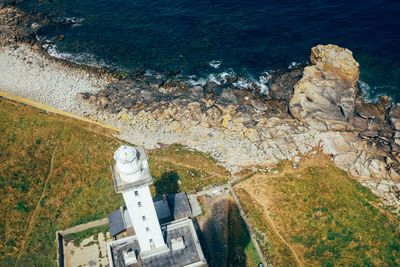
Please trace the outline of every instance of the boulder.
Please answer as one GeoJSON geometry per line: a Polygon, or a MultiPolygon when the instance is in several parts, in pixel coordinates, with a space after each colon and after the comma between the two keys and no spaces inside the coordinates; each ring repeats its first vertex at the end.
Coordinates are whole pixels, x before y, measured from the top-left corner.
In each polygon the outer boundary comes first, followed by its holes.
{"type": "Polygon", "coordinates": [[[219,100],[223,102],[235,104],[235,106],[238,102],[238,100],[236,96],[233,91],[229,88],[224,88],[221,93],[219,99],[219,100]]]}
{"type": "Polygon", "coordinates": [[[307,123],[312,127],[322,130],[336,130],[345,128],[348,121],[353,115],[354,111],[356,95],[358,91],[356,84],[359,73],[358,64],[353,57],[351,51],[334,45],[320,45],[313,48],[310,59],[314,65],[306,67],[303,72],[303,76],[299,82],[294,86],[294,93],[289,104],[289,108],[292,116],[307,123]]]}
{"type": "Polygon", "coordinates": [[[221,114],[220,110],[214,106],[212,107],[206,111],[206,115],[207,117],[208,123],[212,125],[216,124],[220,120],[221,114]]]}
{"type": "Polygon", "coordinates": [[[381,98],[380,98],[379,102],[375,104],[373,103],[364,103],[360,102],[355,105],[355,112],[361,117],[365,119],[372,118],[378,118],[385,121],[385,117],[387,109],[390,105],[390,99],[388,104],[385,99],[386,98],[388,97],[383,97],[381,98]]]}
{"type": "Polygon", "coordinates": [[[395,105],[391,107],[389,113],[389,120],[392,128],[395,130],[399,131],[400,129],[400,107],[399,105],[395,105]]]}
{"type": "Polygon", "coordinates": [[[311,49],[311,54],[310,59],[311,63],[315,65],[320,65],[324,69],[329,70],[337,74],[341,78],[349,82],[354,86],[358,80],[359,74],[359,64],[354,59],[351,51],[347,49],[340,47],[336,45],[329,44],[327,45],[320,45],[316,46],[311,49]]]}
{"type": "Polygon", "coordinates": [[[168,130],[172,132],[174,131],[178,131],[181,127],[181,124],[180,123],[176,121],[172,121],[168,126],[168,130]]]}
{"type": "Polygon", "coordinates": [[[304,66],[300,65],[294,68],[276,71],[271,73],[267,83],[269,90],[270,88],[268,97],[272,99],[279,100],[284,100],[287,104],[293,94],[294,85],[301,79],[304,67],[304,66]]]}
{"type": "Polygon", "coordinates": [[[260,101],[254,100],[252,100],[250,104],[251,104],[252,107],[256,110],[260,112],[263,112],[267,110],[268,108],[265,104],[260,101]]]}

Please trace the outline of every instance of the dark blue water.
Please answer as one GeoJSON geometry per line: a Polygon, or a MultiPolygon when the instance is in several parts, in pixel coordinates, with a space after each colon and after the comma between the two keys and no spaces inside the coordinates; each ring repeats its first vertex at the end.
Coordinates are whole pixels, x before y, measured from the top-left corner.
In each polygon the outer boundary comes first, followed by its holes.
{"type": "Polygon", "coordinates": [[[356,59],[360,64],[361,80],[369,85],[369,93],[372,98],[382,94],[388,94],[396,101],[400,101],[400,1],[356,0],[351,1],[335,0],[296,1],[244,0],[183,0],[179,1],[165,0],[71,0],[38,2],[38,0],[24,2],[20,7],[27,10],[64,17],[74,17],[83,19],[82,25],[66,28],[49,28],[41,34],[48,37],[63,34],[65,39],[57,43],[56,49],[60,56],[82,63],[113,66],[125,71],[133,71],[141,68],[159,72],[181,69],[184,75],[195,75],[205,77],[210,74],[229,70],[239,74],[257,78],[264,71],[287,67],[292,62],[307,62],[311,47],[320,44],[332,43],[352,50],[356,59]],[[218,70],[208,64],[213,60],[222,62],[218,70]]]}

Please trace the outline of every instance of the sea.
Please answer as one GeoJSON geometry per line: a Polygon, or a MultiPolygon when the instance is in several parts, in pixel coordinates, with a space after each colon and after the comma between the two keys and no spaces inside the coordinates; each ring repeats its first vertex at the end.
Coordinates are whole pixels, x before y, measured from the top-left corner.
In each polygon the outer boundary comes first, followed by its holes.
{"type": "Polygon", "coordinates": [[[372,0],[311,0],[305,1],[291,0],[98,0],[31,0],[16,5],[26,12],[44,15],[63,22],[59,25],[43,28],[35,38],[46,41],[45,45],[51,55],[78,63],[96,66],[104,66],[129,73],[145,70],[149,75],[163,75],[169,71],[181,71],[179,75],[185,78],[189,84],[203,84],[209,80],[219,82],[229,75],[237,75],[241,77],[235,86],[244,87],[250,82],[258,83],[263,93],[268,94],[265,78],[267,74],[277,70],[289,68],[308,61],[312,47],[319,44],[334,44],[350,49],[360,65],[361,74],[359,84],[366,100],[376,101],[378,97],[385,94],[390,96],[395,103],[400,102],[400,1],[372,0]],[[64,39],[56,42],[55,37],[63,34],[64,39]]]}

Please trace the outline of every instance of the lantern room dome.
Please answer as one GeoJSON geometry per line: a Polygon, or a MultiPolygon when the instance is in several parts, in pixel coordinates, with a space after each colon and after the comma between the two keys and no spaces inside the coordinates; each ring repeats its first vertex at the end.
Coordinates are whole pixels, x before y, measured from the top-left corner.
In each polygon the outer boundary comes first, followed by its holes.
{"type": "Polygon", "coordinates": [[[114,152],[114,158],[116,162],[116,166],[117,170],[120,175],[121,179],[127,182],[133,182],[139,180],[141,177],[142,171],[141,173],[140,163],[137,157],[137,153],[136,149],[130,146],[123,145],[114,152]]]}
{"type": "Polygon", "coordinates": [[[135,160],[136,158],[136,149],[130,146],[122,145],[121,147],[116,150],[114,154],[114,158],[117,163],[122,163],[124,164],[129,163],[135,160]]]}

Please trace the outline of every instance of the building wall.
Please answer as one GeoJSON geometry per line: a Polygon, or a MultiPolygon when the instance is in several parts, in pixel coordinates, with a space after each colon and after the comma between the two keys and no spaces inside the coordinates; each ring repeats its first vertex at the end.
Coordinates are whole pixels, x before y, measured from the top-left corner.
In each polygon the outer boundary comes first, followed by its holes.
{"type": "Polygon", "coordinates": [[[129,215],[133,225],[142,252],[155,248],[163,247],[165,245],[163,237],[161,231],[158,219],[151,195],[148,185],[145,185],[139,188],[129,190],[122,193],[128,210],[129,215]],[[151,245],[150,240],[152,240],[154,245],[152,248],[151,245]]]}

